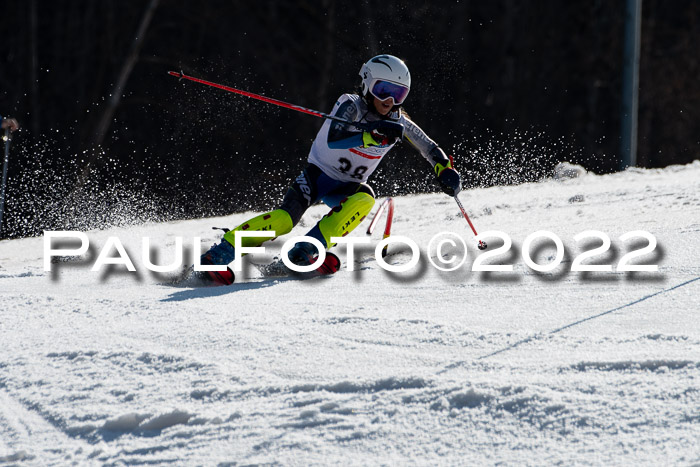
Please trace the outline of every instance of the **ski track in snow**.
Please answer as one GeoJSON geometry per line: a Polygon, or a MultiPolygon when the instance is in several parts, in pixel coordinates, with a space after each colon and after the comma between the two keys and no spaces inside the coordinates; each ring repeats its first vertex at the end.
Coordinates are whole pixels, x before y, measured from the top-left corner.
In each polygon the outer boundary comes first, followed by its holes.
{"type": "MultiPolygon", "coordinates": [[[[169,287],[140,266],[141,237],[150,236],[165,264],[173,255],[174,238],[201,236],[204,248],[219,238],[212,225],[234,226],[252,214],[89,232],[92,259],[110,235],[120,237],[140,273],[91,273],[89,261],[59,262],[52,273],[43,272],[43,238],[0,241],[0,462],[26,465],[105,464],[366,464],[653,465],[700,465],[700,161],[689,165],[515,186],[471,190],[460,195],[479,231],[503,230],[515,241],[513,250],[499,259],[516,265],[513,273],[472,273],[469,268],[478,251],[455,202],[440,194],[397,197],[393,233],[418,241],[424,261],[412,273],[390,274],[380,269],[369,249],[360,249],[354,273],[344,267],[334,276],[302,281],[285,278],[263,278],[249,265],[233,287],[169,287]],[[625,231],[646,230],[655,235],[660,246],[643,261],[659,263],[659,273],[566,273],[579,249],[572,237],[590,228],[608,233],[614,248],[597,260],[614,265],[629,247],[618,240],[625,231]],[[554,273],[538,274],[526,267],[519,253],[525,236],[542,229],[557,233],[567,247],[567,257],[554,273]],[[425,259],[427,242],[439,231],[459,232],[472,247],[466,266],[452,273],[437,272],[425,259]]],[[[302,234],[327,210],[321,206],[312,208],[291,235],[302,234]]],[[[283,239],[268,244],[269,254],[255,256],[256,262],[270,261],[281,245],[283,239]]],[[[389,262],[407,262],[408,253],[393,245],[389,262]]],[[[539,264],[552,260],[555,250],[541,247],[535,255],[539,264]]],[[[365,224],[354,235],[364,235],[365,224]]]]}

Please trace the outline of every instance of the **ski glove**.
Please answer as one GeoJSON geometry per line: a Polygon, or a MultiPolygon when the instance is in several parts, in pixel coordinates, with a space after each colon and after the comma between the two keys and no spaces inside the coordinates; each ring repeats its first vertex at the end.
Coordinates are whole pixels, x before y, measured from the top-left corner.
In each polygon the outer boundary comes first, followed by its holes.
{"type": "Polygon", "coordinates": [[[456,196],[461,190],[461,178],[459,173],[453,168],[452,161],[448,160],[446,164],[437,163],[434,168],[437,175],[437,178],[443,192],[450,196],[456,196]]]}
{"type": "Polygon", "coordinates": [[[363,142],[366,147],[374,145],[390,145],[402,139],[404,130],[404,125],[398,122],[386,120],[379,120],[379,121],[368,123],[369,131],[363,132],[363,142]]]}

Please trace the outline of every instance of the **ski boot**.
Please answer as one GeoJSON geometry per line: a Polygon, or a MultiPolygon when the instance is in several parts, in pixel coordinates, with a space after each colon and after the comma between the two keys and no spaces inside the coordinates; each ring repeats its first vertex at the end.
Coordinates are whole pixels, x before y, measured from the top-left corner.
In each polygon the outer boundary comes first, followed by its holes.
{"type": "Polygon", "coordinates": [[[289,260],[293,263],[300,266],[306,266],[314,263],[318,256],[316,248],[312,243],[306,242],[298,242],[293,248],[289,250],[288,255],[289,260]]]}
{"type": "MultiPolygon", "coordinates": [[[[317,262],[319,256],[315,246],[311,243],[307,242],[298,242],[293,248],[289,250],[288,255],[289,260],[296,265],[303,266],[311,265],[317,262]]],[[[326,252],[326,257],[322,264],[312,271],[303,273],[292,271],[293,274],[303,277],[315,277],[321,275],[326,275],[333,274],[339,270],[341,264],[339,258],[334,254],[330,252],[326,252]]]]}
{"type": "MultiPolygon", "coordinates": [[[[221,243],[212,247],[208,252],[201,256],[200,265],[226,265],[233,261],[235,257],[235,252],[234,248],[225,238],[221,243]]],[[[227,267],[225,271],[204,271],[200,273],[202,277],[218,284],[225,285],[231,285],[235,280],[235,275],[231,269],[227,267]]]]}

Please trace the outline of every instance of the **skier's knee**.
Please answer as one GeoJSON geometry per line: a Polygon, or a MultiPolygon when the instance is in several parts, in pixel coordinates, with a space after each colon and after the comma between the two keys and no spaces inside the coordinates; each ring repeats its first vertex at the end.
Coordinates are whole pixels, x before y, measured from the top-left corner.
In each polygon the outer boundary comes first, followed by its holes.
{"type": "Polygon", "coordinates": [[[331,237],[339,237],[347,235],[358,226],[371,210],[375,201],[372,195],[365,192],[358,192],[345,199],[339,205],[335,207],[325,216],[320,220],[318,225],[326,243],[329,247],[333,245],[330,240],[331,237]]]}
{"type": "Polygon", "coordinates": [[[372,198],[376,198],[375,194],[373,190],[368,184],[364,183],[362,183],[358,188],[358,189],[356,193],[364,193],[369,194],[372,198]]]}

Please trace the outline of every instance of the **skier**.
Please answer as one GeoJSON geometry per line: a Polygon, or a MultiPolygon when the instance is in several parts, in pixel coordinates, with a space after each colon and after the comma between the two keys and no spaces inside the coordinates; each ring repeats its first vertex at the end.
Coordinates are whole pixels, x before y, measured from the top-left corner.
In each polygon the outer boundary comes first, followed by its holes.
{"type": "MultiPolygon", "coordinates": [[[[224,235],[222,240],[201,257],[201,265],[226,265],[234,260],[234,236],[236,231],[274,231],[279,236],[290,232],[308,208],[318,201],[322,201],[332,209],[305,235],[319,240],[326,249],[332,248],[331,237],[345,236],[358,226],[373,207],[375,200],[374,192],[366,182],[386,154],[402,139],[407,139],[431,165],[444,192],[452,197],[461,190],[460,176],[442,149],[432,140],[407,116],[402,107],[410,89],[411,81],[409,70],[403,60],[391,55],[378,55],[363,64],[360,71],[361,87],[357,94],[343,94],[334,105],[332,114],[346,120],[367,123],[370,131],[363,131],[342,122],[326,120],[320,129],[311,147],[306,167],[289,188],[279,208],[248,220],[224,235]]],[[[289,261],[299,265],[312,264],[316,258],[316,246],[307,242],[299,242],[289,252],[289,261]]],[[[208,270],[205,277],[221,284],[231,284],[234,280],[234,273],[228,269],[222,272],[208,270]]],[[[251,237],[242,237],[242,247],[257,247],[266,239],[251,237]]]]}

